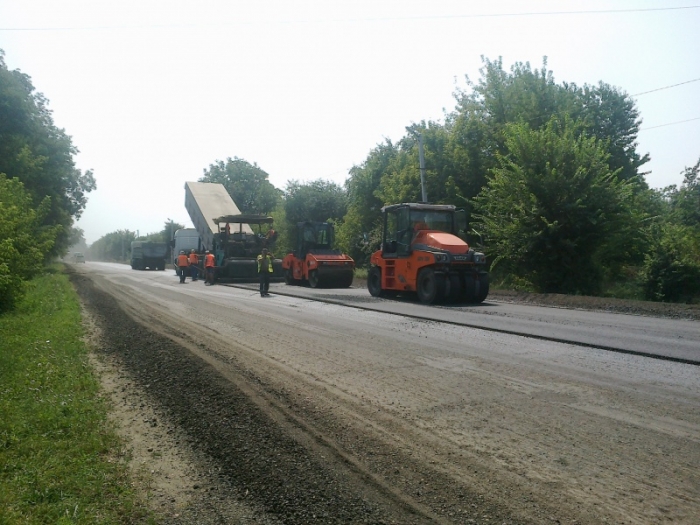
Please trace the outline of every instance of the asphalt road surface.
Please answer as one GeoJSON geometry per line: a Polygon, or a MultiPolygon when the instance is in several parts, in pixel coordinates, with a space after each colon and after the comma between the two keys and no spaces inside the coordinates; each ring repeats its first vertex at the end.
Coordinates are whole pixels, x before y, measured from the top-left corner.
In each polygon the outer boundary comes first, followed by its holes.
{"type": "MultiPolygon", "coordinates": [[[[261,298],[253,286],[206,286],[200,281],[181,285],[172,272],[139,272],[122,265],[90,262],[73,268],[76,286],[104,332],[102,348],[174,431],[183,433],[189,448],[220,470],[216,492],[246,508],[229,523],[667,523],[696,524],[700,515],[700,366],[700,326],[699,322],[500,303],[489,299],[480,306],[427,307],[410,300],[389,301],[371,298],[366,290],[317,290],[273,284],[270,297],[261,298]]],[[[202,515],[191,514],[191,523],[215,520],[202,515]]]]}

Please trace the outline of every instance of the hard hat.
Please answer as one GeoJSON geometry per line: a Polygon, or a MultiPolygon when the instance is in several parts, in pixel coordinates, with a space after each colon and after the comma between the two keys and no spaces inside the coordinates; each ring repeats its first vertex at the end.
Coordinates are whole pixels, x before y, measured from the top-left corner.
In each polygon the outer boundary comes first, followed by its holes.
{"type": "Polygon", "coordinates": [[[209,250],[205,250],[207,251],[204,253],[209,254],[210,253],[209,250]]]}

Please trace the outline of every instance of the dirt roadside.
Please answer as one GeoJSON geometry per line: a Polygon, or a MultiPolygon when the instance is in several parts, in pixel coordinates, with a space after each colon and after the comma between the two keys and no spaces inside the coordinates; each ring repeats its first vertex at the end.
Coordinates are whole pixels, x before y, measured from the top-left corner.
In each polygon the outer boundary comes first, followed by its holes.
{"type": "MultiPolygon", "coordinates": [[[[450,486],[450,482],[398,449],[388,449],[339,420],[327,419],[328,434],[310,437],[297,413],[319,421],[326,417],[302,390],[276,391],[268,409],[259,410],[269,402],[260,392],[271,388],[249,370],[242,369],[224,378],[211,368],[206,359],[196,358],[216,347],[205,340],[191,341],[170,328],[151,325],[147,328],[125,313],[119,303],[82,275],[72,277],[85,305],[89,329],[105,387],[115,406],[115,416],[131,446],[132,462],[149,503],[162,517],[162,523],[537,523],[547,522],[576,523],[566,506],[547,508],[527,493],[508,492],[512,487],[489,486],[488,472],[478,473],[484,479],[482,493],[474,493],[450,486]],[[327,447],[330,440],[350,442],[358,455],[369,456],[383,479],[393,479],[401,492],[353,465],[352,458],[331,459],[335,452],[327,447]],[[505,493],[528,511],[518,515],[504,499],[505,493]],[[495,497],[484,499],[480,494],[493,491],[495,497]],[[403,499],[401,493],[412,493],[411,501],[403,499]],[[461,516],[456,506],[468,509],[461,516]]],[[[578,523],[597,523],[594,515],[578,523]]]]}

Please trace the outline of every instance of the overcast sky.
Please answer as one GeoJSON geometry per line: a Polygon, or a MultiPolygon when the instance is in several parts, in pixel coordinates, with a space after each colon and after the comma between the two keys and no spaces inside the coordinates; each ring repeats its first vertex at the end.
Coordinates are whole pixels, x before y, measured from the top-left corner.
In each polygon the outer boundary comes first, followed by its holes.
{"type": "Polygon", "coordinates": [[[646,181],[655,188],[682,184],[681,172],[700,158],[700,0],[474,1],[354,0],[350,1],[98,0],[0,0],[0,43],[8,67],[29,74],[36,89],[49,99],[56,125],[67,132],[80,152],[75,158],[79,169],[93,169],[98,184],[79,223],[89,244],[118,228],[147,233],[161,230],[167,218],[191,226],[184,204],[184,182],[197,180],[213,162],[235,156],[259,165],[282,190],[288,180],[311,181],[321,178],[343,184],[351,167],[363,163],[371,149],[387,138],[396,141],[404,135],[406,126],[421,120],[443,121],[444,112],[453,110],[455,87],[466,88],[465,76],[477,81],[482,55],[494,60],[501,56],[507,69],[518,60],[539,67],[545,55],[556,81],[595,84],[602,80],[635,96],[643,121],[638,152],[651,154],[646,181]]]}

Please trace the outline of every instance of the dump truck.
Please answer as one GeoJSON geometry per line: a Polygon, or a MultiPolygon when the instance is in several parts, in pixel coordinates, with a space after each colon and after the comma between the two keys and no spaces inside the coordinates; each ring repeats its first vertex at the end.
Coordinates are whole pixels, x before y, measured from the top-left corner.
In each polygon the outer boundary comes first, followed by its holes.
{"type": "Polygon", "coordinates": [[[334,227],[332,223],[324,222],[305,221],[297,224],[297,239],[295,250],[284,257],[282,263],[286,285],[308,283],[310,287],[348,288],[353,282],[355,263],[351,257],[334,248],[334,227]]]}
{"type": "MultiPolygon", "coordinates": [[[[268,235],[274,219],[264,215],[242,214],[224,186],[218,183],[186,182],[185,187],[185,207],[199,236],[204,250],[209,250],[215,257],[215,279],[224,282],[251,282],[257,280],[257,257],[264,246],[274,255],[274,239],[268,235]],[[251,226],[257,227],[255,232],[251,226]]],[[[275,258],[273,262],[273,272],[270,280],[280,282],[284,279],[281,259],[275,258]]]]}
{"type": "Polygon", "coordinates": [[[144,270],[148,269],[155,270],[164,270],[167,256],[168,258],[169,247],[167,243],[163,242],[141,241],[133,241],[131,244],[131,269],[144,270]]]}
{"type": "Polygon", "coordinates": [[[489,289],[489,278],[484,254],[473,249],[459,235],[460,231],[466,231],[466,213],[452,205],[441,205],[421,203],[404,203],[382,207],[383,233],[381,248],[371,255],[367,284],[370,294],[375,297],[388,296],[406,292],[416,293],[421,302],[428,304],[446,301],[481,303],[487,297],[489,289]]]}

